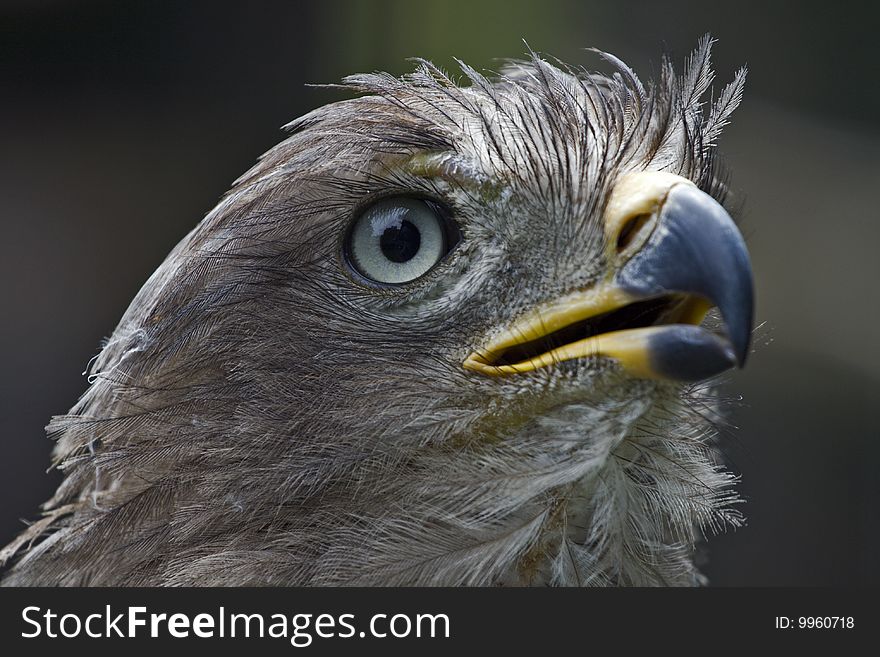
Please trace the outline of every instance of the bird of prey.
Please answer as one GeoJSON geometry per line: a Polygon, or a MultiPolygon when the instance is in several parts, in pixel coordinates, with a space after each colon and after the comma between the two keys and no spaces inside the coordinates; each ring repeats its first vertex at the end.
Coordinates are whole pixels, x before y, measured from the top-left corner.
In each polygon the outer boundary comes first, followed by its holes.
{"type": "Polygon", "coordinates": [[[462,63],[459,81],[423,59],[403,78],[381,73],[348,76],[340,86],[355,93],[294,120],[284,141],[264,154],[149,278],[90,367],[90,386],[68,414],[54,418],[48,428],[63,481],[37,521],[3,551],[7,585],[690,585],[704,582],[693,561],[704,536],[741,523],[735,480],[717,458],[716,375],[743,364],[750,347],[754,287],[746,245],[725,206],[726,178],[715,153],[717,138],[743,95],[744,69],[707,103],[713,77],[707,36],[677,72],[666,56],[654,81],[642,82],[624,62],[604,52],[605,75],[530,54],[487,76],[462,63]]]}

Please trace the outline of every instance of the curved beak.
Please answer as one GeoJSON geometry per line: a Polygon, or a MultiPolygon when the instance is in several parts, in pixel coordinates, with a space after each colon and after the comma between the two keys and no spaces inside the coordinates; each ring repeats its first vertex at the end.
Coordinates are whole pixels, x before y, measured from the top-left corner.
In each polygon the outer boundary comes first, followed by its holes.
{"type": "Polygon", "coordinates": [[[492,375],[527,372],[565,360],[602,356],[616,360],[624,370],[637,377],[690,381],[706,379],[732,367],[744,365],[749,350],[753,311],[753,282],[747,247],[733,220],[719,203],[684,178],[660,172],[642,172],[629,175],[615,187],[604,217],[610,260],[618,263],[603,282],[590,289],[577,291],[533,310],[477,352],[472,353],[463,364],[464,368],[492,375]],[[710,307],[717,306],[725,325],[722,336],[699,326],[710,307]]]}
{"type": "MultiPolygon", "coordinates": [[[[696,295],[718,308],[724,321],[730,349],[718,342],[716,347],[700,347],[708,350],[703,356],[710,359],[714,350],[722,360],[732,357],[741,368],[745,363],[750,344],[753,316],[753,279],[747,248],[741,235],[732,219],[720,204],[707,194],[690,184],[677,184],[670,189],[660,211],[656,228],[642,250],[629,260],[617,274],[616,281],[624,290],[637,297],[651,297],[675,292],[696,295]]],[[[693,328],[683,327],[677,331],[671,328],[657,333],[649,346],[659,369],[672,372],[683,366],[682,357],[674,347],[677,338],[687,341],[698,340],[693,328]]]]}

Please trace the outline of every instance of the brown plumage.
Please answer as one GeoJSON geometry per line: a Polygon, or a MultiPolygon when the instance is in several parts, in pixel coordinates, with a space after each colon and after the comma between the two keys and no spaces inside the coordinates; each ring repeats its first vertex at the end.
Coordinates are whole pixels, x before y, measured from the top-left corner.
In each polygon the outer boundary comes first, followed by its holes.
{"type": "Polygon", "coordinates": [[[511,376],[488,376],[461,366],[531,310],[578,290],[593,289],[619,268],[604,218],[617,183],[632,172],[669,172],[722,202],[725,190],[714,153],[716,139],[741,97],[742,71],[707,110],[701,102],[712,81],[707,37],[677,77],[665,61],[657,81],[644,86],[624,64],[607,55],[616,72],[607,76],[551,64],[537,57],[510,64],[491,80],[462,65],[468,83],[461,87],[426,61],[402,80],[383,74],[352,76],[343,87],[365,95],[322,107],[289,124],[290,137],[267,153],[175,249],[144,286],[90,368],[90,386],[68,415],[54,418],[48,428],[64,480],[39,520],[1,553],[4,561],[21,551],[4,584],[240,585],[247,584],[690,584],[701,581],[691,557],[701,533],[740,523],[731,476],[716,464],[713,453],[715,403],[709,384],[636,376],[600,351],[511,376]],[[425,215],[420,241],[406,242],[400,221],[380,235],[397,259],[376,268],[368,230],[365,244],[352,243],[356,218],[403,197],[425,215]],[[383,276],[407,277],[408,249],[428,248],[434,239],[442,256],[412,280],[382,284],[383,276]],[[448,233],[433,238],[434,220],[448,233]]]}

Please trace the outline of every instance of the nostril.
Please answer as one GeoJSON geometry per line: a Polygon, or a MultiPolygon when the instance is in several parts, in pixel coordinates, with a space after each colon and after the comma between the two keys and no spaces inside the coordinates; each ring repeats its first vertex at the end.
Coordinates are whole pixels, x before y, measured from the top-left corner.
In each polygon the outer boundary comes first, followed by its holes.
{"type": "Polygon", "coordinates": [[[647,213],[642,213],[629,218],[622,227],[619,233],[617,241],[617,249],[619,253],[624,250],[634,242],[637,235],[644,229],[651,219],[652,215],[647,213]]]}

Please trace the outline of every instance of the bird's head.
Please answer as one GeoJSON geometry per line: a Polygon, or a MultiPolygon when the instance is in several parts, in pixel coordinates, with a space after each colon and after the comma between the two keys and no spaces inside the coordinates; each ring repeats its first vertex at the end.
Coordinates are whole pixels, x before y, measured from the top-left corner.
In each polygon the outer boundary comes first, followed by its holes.
{"type": "MultiPolygon", "coordinates": [[[[742,72],[707,111],[700,103],[712,80],[706,38],[678,77],[665,62],[658,80],[647,86],[611,55],[612,76],[552,65],[536,56],[509,65],[492,80],[463,65],[468,84],[460,86],[427,62],[402,79],[380,74],[352,76],[345,84],[365,95],[320,108],[290,124],[291,137],[267,153],[171,255],[139,294],[94,366],[92,386],[75,409],[52,425],[66,479],[51,506],[68,509],[55,536],[78,529],[73,546],[54,545],[91,575],[136,583],[679,583],[697,580],[690,557],[701,530],[738,522],[728,476],[713,462],[705,380],[745,361],[751,328],[752,282],[745,244],[723,205],[724,187],[713,153],[716,138],[741,96],[742,72]],[[77,554],[104,550],[109,545],[101,567],[77,554]]],[[[39,545],[18,567],[39,562],[39,545]]]]}

